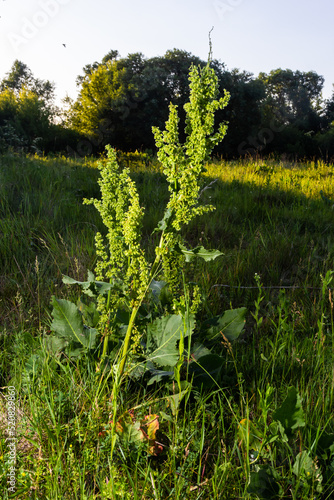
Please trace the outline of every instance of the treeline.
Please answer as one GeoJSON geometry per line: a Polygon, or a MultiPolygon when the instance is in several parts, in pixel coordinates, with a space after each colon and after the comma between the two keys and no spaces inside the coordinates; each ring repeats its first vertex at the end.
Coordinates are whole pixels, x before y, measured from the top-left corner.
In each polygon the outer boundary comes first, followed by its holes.
{"type": "MultiPolygon", "coordinates": [[[[112,50],[101,61],[86,65],[77,79],[79,94],[76,100],[64,99],[64,109],[58,109],[54,104],[54,86],[53,82],[37,80],[23,62],[15,61],[11,69],[0,84],[0,149],[10,148],[41,152],[59,152],[80,156],[96,154],[104,150],[105,145],[109,144],[124,151],[145,150],[155,151],[152,126],[163,128],[168,116],[168,106],[171,101],[178,106],[180,119],[180,135],[182,140],[184,125],[184,106],[189,96],[189,86],[188,75],[191,64],[204,66],[206,62],[188,52],[174,49],[159,57],[147,58],[141,53],[130,54],[122,59],[117,51],[112,50]]],[[[231,94],[229,105],[217,115],[217,123],[223,121],[228,122],[228,133],[222,144],[214,152],[228,158],[251,154],[285,154],[295,158],[318,157],[331,160],[334,156],[334,94],[327,100],[322,99],[323,77],[312,71],[306,72],[279,69],[273,70],[268,74],[261,73],[256,77],[249,73],[235,69],[230,72],[219,60],[211,60],[219,80],[221,94],[225,89],[231,94]]]]}

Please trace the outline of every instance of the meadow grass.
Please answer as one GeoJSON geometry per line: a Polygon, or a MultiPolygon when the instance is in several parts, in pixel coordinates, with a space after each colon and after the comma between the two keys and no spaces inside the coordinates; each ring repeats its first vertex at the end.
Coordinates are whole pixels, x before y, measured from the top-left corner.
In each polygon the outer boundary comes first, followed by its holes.
{"type": "MultiPolygon", "coordinates": [[[[206,499],[277,498],[308,499],[333,497],[334,454],[320,452],[324,439],[333,440],[334,354],[333,303],[329,271],[334,270],[334,166],[323,162],[285,163],[269,159],[210,162],[203,180],[202,199],[216,206],[216,211],[200,218],[188,227],[185,237],[191,247],[201,242],[206,248],[218,248],[225,256],[205,264],[195,261],[188,266],[187,279],[201,284],[204,304],[198,315],[201,320],[231,308],[246,306],[248,310],[245,332],[240,340],[232,345],[222,339],[221,348],[225,361],[221,383],[206,391],[194,388],[178,406],[173,406],[171,396],[177,397],[176,386],[147,386],[141,381],[129,380],[120,393],[119,412],[127,423],[140,422],[148,415],[159,415],[161,453],[151,453],[147,440],[136,441],[127,436],[120,440],[111,463],[110,458],[111,380],[93,364],[83,360],[61,360],[46,351],[43,336],[50,326],[51,295],[76,300],[75,291],[62,283],[62,273],[82,281],[95,264],[94,234],[104,230],[94,207],[82,205],[82,198],[99,197],[95,160],[52,159],[9,154],[0,157],[0,318],[0,378],[4,396],[8,385],[15,386],[17,394],[17,498],[52,499],[206,499]],[[288,437],[278,429],[274,414],[285,399],[291,386],[297,388],[305,421],[288,437]],[[253,494],[247,490],[261,468],[267,480],[253,494]],[[279,490],[268,491],[272,470],[276,471],[279,490]]],[[[168,198],[166,183],[156,162],[131,161],[131,168],[145,211],[143,243],[149,256],[156,244],[153,230],[161,218],[168,198]]],[[[0,398],[0,424],[2,431],[0,446],[0,474],[3,499],[9,498],[6,482],[6,421],[5,400],[0,398]]]]}

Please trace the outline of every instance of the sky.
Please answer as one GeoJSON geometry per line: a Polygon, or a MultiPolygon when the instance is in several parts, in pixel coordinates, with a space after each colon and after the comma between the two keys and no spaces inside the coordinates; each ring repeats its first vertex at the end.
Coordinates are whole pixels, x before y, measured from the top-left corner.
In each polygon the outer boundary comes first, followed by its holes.
{"type": "Polygon", "coordinates": [[[82,67],[100,60],[111,50],[117,50],[123,58],[130,53],[141,52],[146,57],[163,56],[167,50],[178,48],[207,61],[209,49],[209,33],[212,28],[213,57],[223,62],[228,70],[235,68],[252,73],[255,77],[261,72],[267,73],[278,68],[305,71],[314,71],[325,78],[323,97],[328,98],[332,96],[334,80],[334,0],[100,0],[0,0],[0,79],[4,78],[16,59],[26,64],[36,78],[53,81],[56,86],[57,105],[67,95],[75,99],[78,92],[76,77],[83,74],[82,67]]]}

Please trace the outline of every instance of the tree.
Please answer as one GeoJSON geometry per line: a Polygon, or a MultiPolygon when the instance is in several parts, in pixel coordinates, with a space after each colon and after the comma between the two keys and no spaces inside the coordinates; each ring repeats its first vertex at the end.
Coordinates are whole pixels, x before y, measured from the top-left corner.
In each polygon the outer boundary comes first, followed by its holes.
{"type": "Polygon", "coordinates": [[[86,74],[82,80],[80,93],[77,100],[73,105],[69,114],[70,124],[71,128],[90,139],[91,143],[101,150],[109,142],[113,143],[122,142],[121,136],[122,132],[122,117],[126,116],[127,108],[126,103],[130,89],[126,82],[126,70],[115,60],[108,60],[104,63],[99,65],[86,74]]]}
{"type": "Polygon", "coordinates": [[[32,73],[28,66],[19,60],[15,60],[10,71],[6,74],[6,78],[3,79],[0,86],[1,91],[6,89],[10,89],[19,92],[24,85],[31,86],[33,79],[32,73]]]}
{"type": "Polygon", "coordinates": [[[51,104],[54,98],[55,84],[48,80],[44,81],[34,77],[31,71],[26,64],[18,60],[15,60],[10,71],[7,73],[5,78],[0,82],[0,91],[7,89],[11,89],[17,94],[24,88],[25,88],[33,92],[47,103],[51,104]]]}
{"type": "Polygon", "coordinates": [[[37,144],[39,149],[43,149],[47,147],[50,139],[55,111],[53,106],[54,90],[54,84],[35,78],[28,66],[20,61],[16,60],[10,70],[0,84],[0,140],[2,149],[9,146],[17,148],[24,148],[36,150],[37,144]]]}
{"type": "MultiPolygon", "coordinates": [[[[184,105],[189,97],[188,75],[191,65],[204,67],[207,63],[187,51],[175,49],[166,52],[164,56],[159,56],[148,59],[141,53],[133,53],[121,59],[117,51],[112,50],[103,58],[101,63],[96,62],[83,68],[84,74],[78,78],[80,92],[77,101],[72,105],[68,114],[68,122],[71,128],[87,137],[90,152],[102,151],[107,142],[122,150],[155,149],[152,133],[152,126],[162,128],[168,117],[166,111],[170,102],[178,107],[180,137],[182,141],[185,136],[185,114],[184,105]]],[[[315,154],[313,136],[322,128],[321,109],[321,95],[324,79],[316,73],[277,69],[267,74],[261,72],[257,79],[250,73],[236,69],[228,71],[223,63],[217,60],[211,60],[210,65],[217,75],[221,94],[226,89],[231,95],[229,106],[217,113],[217,121],[229,121],[229,132],[223,144],[215,149],[213,153],[233,157],[253,151],[269,153],[275,151],[283,153],[285,149],[303,155],[315,154]]]]}
{"type": "Polygon", "coordinates": [[[334,90],[331,97],[324,102],[323,117],[323,124],[324,128],[325,128],[333,124],[334,120],[334,90]]]}
{"type": "Polygon", "coordinates": [[[189,69],[192,64],[205,66],[205,62],[187,52],[175,49],[167,52],[165,56],[146,59],[142,53],[129,54],[126,58],[117,59],[118,51],[110,51],[99,64],[87,65],[83,70],[85,75],[77,77],[77,81],[81,87],[78,98],[69,111],[68,115],[70,126],[75,130],[85,135],[95,149],[103,150],[105,144],[110,143],[123,150],[146,148],[154,148],[154,140],[151,131],[152,125],[162,127],[168,117],[168,103],[172,102],[179,107],[181,123],[184,123],[185,116],[183,107],[189,95],[188,80],[189,69]]]}
{"type": "MultiPolygon", "coordinates": [[[[229,123],[229,132],[224,142],[217,151],[218,152],[229,157],[235,157],[239,156],[249,149],[258,133],[258,129],[261,121],[261,103],[265,95],[264,87],[262,82],[253,78],[253,74],[235,69],[228,71],[221,65],[221,73],[215,72],[220,75],[220,89],[226,88],[229,92],[231,96],[229,105],[224,113],[224,117],[229,123]]],[[[219,119],[223,119],[222,112],[216,114],[219,119]]]]}
{"type": "Polygon", "coordinates": [[[316,144],[318,149],[321,153],[321,155],[327,159],[332,161],[334,157],[334,91],[330,99],[325,100],[323,109],[322,120],[322,130],[316,134],[315,139],[316,144]]]}
{"type": "Polygon", "coordinates": [[[261,105],[262,116],[261,123],[262,130],[270,130],[270,144],[262,144],[261,148],[265,148],[266,153],[274,151],[278,153],[286,153],[298,156],[313,156],[316,152],[313,137],[321,128],[321,93],[324,81],[323,77],[312,71],[307,72],[293,71],[289,69],[284,70],[280,68],[272,71],[268,74],[260,73],[258,79],[263,83],[265,90],[265,96],[261,105]]]}
{"type": "Polygon", "coordinates": [[[320,110],[321,98],[321,93],[324,82],[324,78],[313,71],[305,72],[278,69],[272,70],[269,74],[260,73],[258,79],[264,83],[266,94],[266,99],[264,103],[264,110],[270,108],[271,114],[275,115],[277,121],[284,125],[294,124],[305,131],[309,131],[312,126],[318,127],[317,117],[320,110]]]}

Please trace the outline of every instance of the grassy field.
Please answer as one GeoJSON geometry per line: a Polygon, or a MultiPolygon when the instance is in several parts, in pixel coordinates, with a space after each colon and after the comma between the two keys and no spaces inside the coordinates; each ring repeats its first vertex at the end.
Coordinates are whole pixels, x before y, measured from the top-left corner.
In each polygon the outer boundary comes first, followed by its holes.
{"type": "MultiPolygon", "coordinates": [[[[246,323],[242,336],[232,344],[222,337],[219,348],[224,360],[219,380],[209,389],[194,387],[179,401],[179,388],[172,384],[147,384],[141,379],[131,380],[122,387],[118,400],[119,436],[112,462],[110,458],[111,382],[90,360],[59,359],[50,355],[43,340],[49,331],[51,320],[51,296],[77,301],[77,291],[61,282],[64,274],[83,282],[96,263],[94,240],[95,231],[104,231],[99,215],[93,206],[82,205],[82,198],[99,197],[97,160],[52,159],[9,155],[0,156],[0,356],[2,396],[0,400],[0,477],[4,500],[11,497],[8,488],[8,394],[15,389],[16,421],[16,493],[18,498],[49,499],[233,499],[256,498],[329,499],[334,495],[334,424],[333,420],[334,378],[334,341],[332,279],[334,268],[334,165],[317,162],[293,163],[270,160],[214,161],[208,165],[201,199],[216,206],[216,211],[200,218],[188,227],[185,238],[191,248],[199,244],[222,251],[225,255],[209,263],[193,262],[187,269],[187,280],[198,283],[202,292],[202,306],[197,314],[198,325],[230,308],[247,307],[246,323]],[[151,422],[159,423],[159,429],[151,429],[151,422]]],[[[152,232],[161,218],[168,198],[166,183],[155,161],[122,159],[131,166],[145,212],[143,244],[151,260],[157,236],[152,232]]]]}

